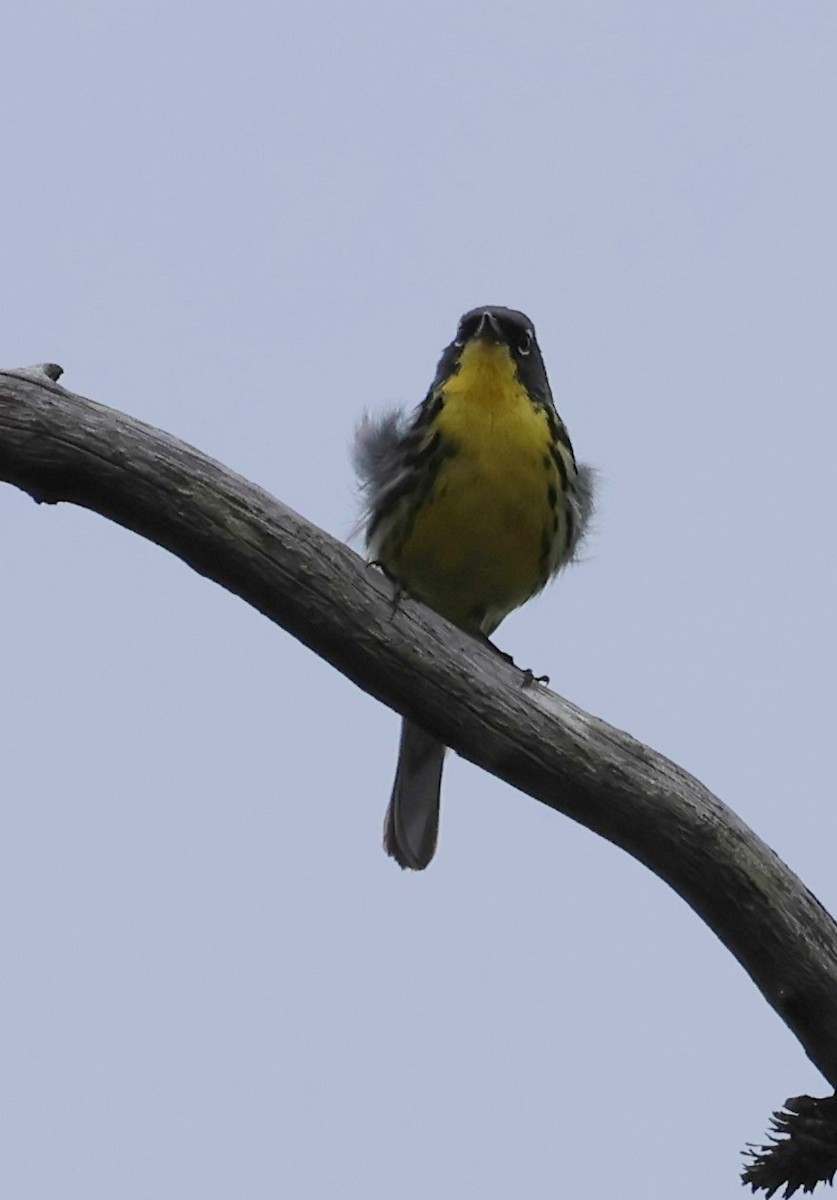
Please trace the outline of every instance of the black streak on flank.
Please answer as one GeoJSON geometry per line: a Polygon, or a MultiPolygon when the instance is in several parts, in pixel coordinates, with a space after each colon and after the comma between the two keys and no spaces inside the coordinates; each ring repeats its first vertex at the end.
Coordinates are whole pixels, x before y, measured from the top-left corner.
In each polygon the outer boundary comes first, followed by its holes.
{"type": "Polygon", "coordinates": [[[444,397],[441,390],[438,390],[430,395],[422,406],[418,419],[416,423],[416,428],[420,427],[424,427],[432,423],[437,417],[444,406],[444,397]]]}
{"type": "Polygon", "coordinates": [[[405,464],[410,467],[418,467],[427,462],[435,454],[439,447],[441,440],[441,433],[437,429],[423,444],[408,452],[405,456],[405,464]]]}
{"type": "Polygon", "coordinates": [[[544,586],[549,577],[549,561],[554,540],[552,532],[548,530],[543,530],[541,542],[541,549],[539,565],[539,573],[541,581],[540,586],[544,586]]]}
{"type": "Polygon", "coordinates": [[[551,457],[560,477],[562,490],[566,493],[568,489],[568,476],[566,463],[560,450],[557,441],[553,441],[550,447],[550,451],[551,457]]]}
{"type": "Polygon", "coordinates": [[[566,531],[567,529],[566,544],[567,547],[573,546],[575,539],[575,525],[572,507],[568,504],[565,509],[566,531]]]}

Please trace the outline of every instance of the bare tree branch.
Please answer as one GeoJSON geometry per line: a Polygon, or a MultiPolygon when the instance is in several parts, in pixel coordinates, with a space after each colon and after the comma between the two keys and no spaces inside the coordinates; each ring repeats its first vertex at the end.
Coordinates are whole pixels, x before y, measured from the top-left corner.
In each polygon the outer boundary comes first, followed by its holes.
{"type": "Polygon", "coordinates": [[[58,367],[0,373],[0,477],[47,503],[66,501],[85,506],[158,543],[286,629],[376,698],[419,723],[463,756],[625,849],[675,889],[729,948],[832,1085],[837,1084],[837,925],[803,884],[749,828],[695,779],[659,754],[538,685],[523,687],[519,671],[424,607],[405,599],[394,612],[391,586],[344,545],[309,524],[259,488],[176,439],[113,410],[71,394],[57,384],[58,367]]]}

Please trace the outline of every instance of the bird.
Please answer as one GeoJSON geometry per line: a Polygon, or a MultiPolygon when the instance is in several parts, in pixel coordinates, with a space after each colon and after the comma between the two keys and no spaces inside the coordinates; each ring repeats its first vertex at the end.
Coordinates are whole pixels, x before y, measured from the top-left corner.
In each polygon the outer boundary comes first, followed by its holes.
{"type": "MultiPolygon", "coordinates": [[[[505,616],[541,591],[553,576],[576,555],[594,508],[594,471],[577,463],[567,430],[556,410],[533,323],[522,311],[488,304],[464,313],[452,341],[443,351],[426,397],[409,416],[399,407],[377,415],[364,414],[355,431],[353,461],[364,503],[362,519],[368,557],[402,590],[470,634],[487,641],[505,616]]],[[[384,825],[384,849],[403,869],[424,870],[433,858],[437,844],[444,745],[406,717],[402,721],[397,769],[384,825]]]]}

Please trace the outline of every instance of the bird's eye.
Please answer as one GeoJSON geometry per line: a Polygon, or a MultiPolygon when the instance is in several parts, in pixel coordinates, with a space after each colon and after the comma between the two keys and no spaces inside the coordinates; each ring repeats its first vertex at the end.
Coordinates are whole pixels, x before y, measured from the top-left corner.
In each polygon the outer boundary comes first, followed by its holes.
{"type": "Polygon", "coordinates": [[[531,350],[532,340],[532,335],[530,331],[526,331],[521,338],[518,347],[518,351],[523,357],[529,354],[531,350]]]}

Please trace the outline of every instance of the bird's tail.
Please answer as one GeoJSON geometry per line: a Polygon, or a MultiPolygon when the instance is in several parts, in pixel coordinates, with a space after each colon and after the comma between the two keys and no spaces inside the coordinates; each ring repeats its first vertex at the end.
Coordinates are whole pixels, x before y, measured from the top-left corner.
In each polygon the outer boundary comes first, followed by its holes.
{"type": "Polygon", "coordinates": [[[402,725],[398,764],[390,802],[385,819],[384,849],[403,868],[422,870],[429,864],[435,851],[438,833],[441,779],[445,746],[404,718],[402,725]]]}

